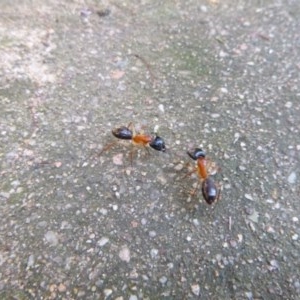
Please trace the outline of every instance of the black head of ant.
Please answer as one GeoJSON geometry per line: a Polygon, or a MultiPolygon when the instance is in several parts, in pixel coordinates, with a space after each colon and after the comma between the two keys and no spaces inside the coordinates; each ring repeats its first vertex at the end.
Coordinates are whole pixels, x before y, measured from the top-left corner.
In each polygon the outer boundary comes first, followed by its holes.
{"type": "Polygon", "coordinates": [[[128,128],[129,127],[123,126],[122,127],[116,128],[112,130],[112,134],[116,137],[120,139],[127,140],[131,140],[133,137],[133,131],[128,128]]]}
{"type": "Polygon", "coordinates": [[[154,138],[149,142],[149,146],[158,151],[160,151],[165,152],[166,150],[165,144],[164,140],[160,137],[156,135],[155,138],[154,138]]]}
{"type": "Polygon", "coordinates": [[[187,154],[194,160],[196,160],[200,158],[200,157],[205,158],[206,154],[205,151],[200,148],[194,148],[196,149],[192,152],[187,151],[187,154]]]}

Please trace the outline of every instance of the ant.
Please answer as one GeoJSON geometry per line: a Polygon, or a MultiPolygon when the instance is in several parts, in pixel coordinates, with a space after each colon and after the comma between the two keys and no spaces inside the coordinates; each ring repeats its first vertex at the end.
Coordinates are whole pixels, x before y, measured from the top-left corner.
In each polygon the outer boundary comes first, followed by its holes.
{"type": "MultiPolygon", "coordinates": [[[[149,146],[155,150],[163,152],[166,152],[166,148],[164,140],[162,138],[155,134],[155,136],[140,133],[136,134],[132,123],[129,123],[128,127],[124,126],[123,126],[116,128],[112,130],[112,133],[116,138],[124,140],[131,140],[134,145],[139,145],[143,146],[149,151],[146,147],[149,146]]],[[[105,151],[112,147],[115,143],[112,143],[104,148],[99,155],[100,155],[105,151]]]]}
{"type": "Polygon", "coordinates": [[[192,152],[187,151],[187,153],[193,160],[197,161],[197,164],[196,171],[200,180],[201,182],[202,180],[202,194],[206,202],[210,205],[219,200],[220,196],[220,190],[217,186],[212,178],[209,174],[207,168],[207,161],[205,152],[202,149],[198,148],[194,148],[196,149],[192,152]]]}

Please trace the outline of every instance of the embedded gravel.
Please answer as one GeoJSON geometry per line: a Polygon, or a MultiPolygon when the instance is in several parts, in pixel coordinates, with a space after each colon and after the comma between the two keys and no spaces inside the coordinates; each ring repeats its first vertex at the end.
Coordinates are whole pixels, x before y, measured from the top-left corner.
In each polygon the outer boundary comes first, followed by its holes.
{"type": "Polygon", "coordinates": [[[24,0],[17,4],[4,0],[1,4],[0,33],[0,104],[0,299],[112,299],[116,300],[165,299],[300,299],[299,171],[300,167],[300,1],[193,0],[93,1],[24,0]],[[185,151],[201,146],[219,167],[217,174],[213,175],[221,190],[221,200],[213,206],[207,206],[200,193],[189,194],[197,184],[196,174],[186,175],[194,164],[185,151]],[[156,132],[166,140],[167,153],[133,147],[127,141],[116,143],[111,133],[112,128],[131,123],[138,129],[150,133],[156,132]]]}

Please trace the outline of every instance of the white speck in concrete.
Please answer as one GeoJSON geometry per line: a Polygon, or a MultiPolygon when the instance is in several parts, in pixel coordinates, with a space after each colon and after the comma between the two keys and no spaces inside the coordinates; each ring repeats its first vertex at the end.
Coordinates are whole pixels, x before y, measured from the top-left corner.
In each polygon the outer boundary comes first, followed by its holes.
{"type": "Polygon", "coordinates": [[[101,247],[108,243],[109,241],[110,240],[106,237],[103,237],[96,243],[101,247]]]}
{"type": "Polygon", "coordinates": [[[290,184],[294,184],[295,183],[297,178],[297,174],[294,172],[292,172],[288,177],[288,181],[290,184]]]}
{"type": "Polygon", "coordinates": [[[286,101],[285,107],[287,108],[291,108],[293,104],[292,102],[288,101],[287,103],[286,101]]]}
{"type": "Polygon", "coordinates": [[[31,254],[28,259],[27,264],[27,268],[31,268],[34,264],[35,260],[35,258],[33,254],[31,254]]]}
{"type": "Polygon", "coordinates": [[[164,105],[163,104],[159,104],[158,109],[159,107],[159,109],[163,114],[165,112],[164,105]]]}
{"type": "Polygon", "coordinates": [[[158,254],[158,250],[156,249],[152,249],[151,248],[150,253],[151,258],[156,258],[156,257],[158,254]]]}
{"type": "Polygon", "coordinates": [[[130,251],[128,247],[127,246],[123,246],[119,252],[119,258],[123,261],[127,262],[127,263],[129,262],[131,257],[130,256],[130,251]]]}
{"type": "Polygon", "coordinates": [[[191,287],[192,293],[197,296],[201,295],[200,294],[200,288],[199,284],[192,284],[191,287]]]}
{"type": "Polygon", "coordinates": [[[112,293],[113,291],[110,289],[104,289],[103,293],[104,292],[105,299],[109,297],[112,293]]]}
{"type": "Polygon", "coordinates": [[[45,235],[45,238],[48,243],[53,246],[54,246],[58,245],[58,241],[59,243],[58,237],[56,233],[52,231],[48,231],[45,235]]]}
{"type": "Polygon", "coordinates": [[[253,201],[254,200],[252,196],[250,194],[246,194],[244,195],[247,200],[249,200],[253,201]]]}
{"type": "Polygon", "coordinates": [[[154,231],[150,231],[149,234],[149,236],[153,238],[154,237],[156,236],[156,232],[154,231]]]}
{"type": "Polygon", "coordinates": [[[159,280],[159,282],[163,285],[165,285],[167,281],[168,280],[166,276],[162,276],[159,280]]]}
{"type": "Polygon", "coordinates": [[[298,240],[299,237],[298,234],[294,234],[292,237],[292,240],[295,240],[293,241],[298,240]]]}

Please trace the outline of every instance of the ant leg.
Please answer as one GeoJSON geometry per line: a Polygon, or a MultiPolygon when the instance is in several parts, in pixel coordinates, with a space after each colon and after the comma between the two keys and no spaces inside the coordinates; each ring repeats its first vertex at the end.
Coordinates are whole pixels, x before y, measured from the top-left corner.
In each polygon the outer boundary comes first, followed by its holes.
{"type": "Polygon", "coordinates": [[[218,192],[218,194],[216,198],[216,204],[221,198],[221,190],[223,189],[223,185],[217,184],[218,192]]]}
{"type": "Polygon", "coordinates": [[[192,175],[192,174],[197,172],[197,171],[196,167],[194,170],[187,173],[183,178],[185,178],[192,175]]]}
{"type": "Polygon", "coordinates": [[[196,187],[191,190],[187,190],[186,192],[187,194],[187,198],[185,200],[186,205],[189,210],[194,209],[196,207],[198,200],[197,202],[195,195],[196,197],[198,190],[199,192],[200,185],[200,181],[198,181],[196,187]]]}
{"type": "Polygon", "coordinates": [[[133,122],[130,122],[127,127],[127,128],[131,130],[133,134],[134,137],[136,134],[135,126],[134,126],[133,122]]]}
{"type": "Polygon", "coordinates": [[[202,183],[198,180],[196,187],[194,188],[192,192],[190,192],[190,194],[193,198],[195,196],[200,187],[200,183],[202,183]]]}
{"type": "Polygon", "coordinates": [[[212,160],[210,158],[206,158],[206,169],[207,169],[209,174],[212,175],[214,175],[221,172],[221,168],[212,160]]]}
{"type": "Polygon", "coordinates": [[[131,167],[133,167],[133,153],[136,149],[132,143],[131,146],[132,148],[129,154],[131,167]]]}
{"type": "Polygon", "coordinates": [[[194,167],[192,171],[189,171],[188,174],[187,172],[183,178],[184,179],[189,176],[190,176],[194,173],[197,173],[198,170],[197,167],[194,167]]]}
{"type": "Polygon", "coordinates": [[[144,146],[144,150],[145,148],[149,156],[151,155],[151,154],[147,146],[146,145],[142,145],[144,146]]]}
{"type": "Polygon", "coordinates": [[[97,153],[94,155],[91,156],[95,157],[93,158],[101,156],[102,154],[110,149],[119,142],[113,142],[106,145],[106,146],[102,148],[102,150],[98,153],[97,153]]]}

